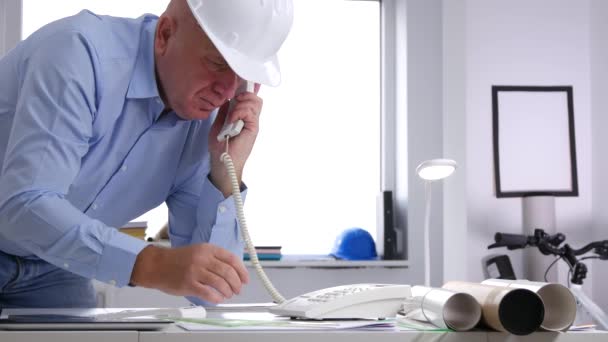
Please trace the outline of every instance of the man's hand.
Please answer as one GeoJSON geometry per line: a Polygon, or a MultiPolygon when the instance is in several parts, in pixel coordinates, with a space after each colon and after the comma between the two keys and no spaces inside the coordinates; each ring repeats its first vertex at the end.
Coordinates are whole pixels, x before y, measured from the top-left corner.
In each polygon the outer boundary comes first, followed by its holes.
{"type": "Polygon", "coordinates": [[[248,273],[243,263],[235,255],[224,249],[211,244],[205,243],[170,249],[153,246],[145,247],[137,257],[131,276],[131,283],[137,286],[158,289],[169,294],[184,296],[195,296],[212,303],[218,303],[225,299],[230,298],[235,294],[239,294],[243,283],[248,283],[249,279],[248,273]]]}
{"type": "Polygon", "coordinates": [[[260,86],[261,85],[255,84],[254,93],[244,92],[235,97],[237,102],[231,113],[228,113],[229,101],[221,106],[217,117],[211,129],[208,141],[211,163],[210,180],[226,197],[230,196],[232,188],[231,183],[224,165],[220,160],[220,155],[225,151],[226,141],[218,142],[217,137],[225,121],[225,116],[229,117],[228,122],[234,122],[240,119],[244,121],[244,126],[240,134],[229,139],[229,153],[236,169],[237,177],[240,183],[243,170],[245,163],[251,152],[259,130],[259,118],[262,108],[263,103],[261,98],[257,96],[260,86]]]}

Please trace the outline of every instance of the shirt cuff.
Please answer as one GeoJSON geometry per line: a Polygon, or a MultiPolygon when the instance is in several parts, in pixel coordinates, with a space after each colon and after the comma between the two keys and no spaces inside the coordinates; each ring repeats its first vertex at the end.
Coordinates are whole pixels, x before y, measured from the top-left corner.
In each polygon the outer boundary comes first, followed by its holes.
{"type": "MultiPolygon", "coordinates": [[[[223,194],[207,178],[204,183],[201,195],[201,204],[199,207],[198,220],[206,227],[211,227],[211,234],[201,234],[201,242],[208,242],[228,250],[242,258],[243,250],[243,243],[237,218],[237,213],[233,197],[224,198],[223,194]]],[[[247,193],[247,187],[243,184],[241,187],[241,196],[244,203],[247,193]]]]}
{"type": "Polygon", "coordinates": [[[137,256],[148,244],[144,241],[133,237],[126,234],[116,231],[106,244],[103,250],[98,266],[95,278],[100,281],[108,283],[115,286],[122,287],[129,284],[132,272],[137,256]]]}

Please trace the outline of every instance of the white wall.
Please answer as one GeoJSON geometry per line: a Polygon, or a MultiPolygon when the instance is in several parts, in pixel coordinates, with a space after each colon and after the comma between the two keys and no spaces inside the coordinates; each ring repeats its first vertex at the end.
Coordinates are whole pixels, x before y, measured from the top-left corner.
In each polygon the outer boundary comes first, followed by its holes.
{"type": "MultiPolygon", "coordinates": [[[[414,171],[417,165],[426,160],[443,157],[442,102],[442,0],[408,0],[406,8],[407,20],[407,93],[399,95],[406,99],[407,115],[407,148],[408,172],[398,170],[398,175],[402,177],[407,174],[408,194],[408,257],[411,267],[409,282],[413,284],[422,284],[424,280],[423,225],[424,219],[424,184],[414,171]]],[[[430,224],[431,248],[431,285],[439,287],[442,283],[442,274],[444,269],[442,224],[443,218],[442,183],[435,183],[432,189],[432,214],[430,224]]],[[[454,182],[451,176],[445,183],[454,182]]]]}
{"type": "MultiPolygon", "coordinates": [[[[574,89],[575,129],[580,196],[573,198],[560,198],[556,199],[557,231],[564,233],[572,244],[589,238],[591,209],[590,126],[589,1],[549,0],[526,1],[520,0],[507,2],[471,0],[467,8],[467,92],[468,172],[469,237],[471,243],[482,246],[492,240],[493,231],[521,232],[521,199],[495,199],[494,191],[490,86],[494,84],[515,85],[572,85],[574,89]]],[[[488,253],[483,249],[471,249],[468,260],[472,264],[488,253]]],[[[481,272],[480,268],[468,271],[468,277],[479,279],[481,272]]]]}
{"type": "MultiPolygon", "coordinates": [[[[495,231],[522,233],[521,199],[496,199],[494,189],[492,135],[491,85],[572,85],[574,89],[575,126],[579,189],[580,196],[556,199],[557,231],[566,233],[567,241],[576,246],[591,239],[591,140],[590,1],[548,0],[525,1],[447,0],[444,4],[444,122],[444,151],[459,158],[460,172],[466,173],[466,177],[457,178],[458,183],[446,186],[446,204],[444,224],[445,247],[445,279],[464,278],[473,281],[484,279],[480,260],[491,253],[505,253],[510,255],[517,275],[522,276],[522,251],[508,252],[504,250],[487,251],[486,246],[491,243],[495,231]]],[[[565,281],[565,272],[561,272],[559,281],[565,281]]]]}
{"type": "MultiPolygon", "coordinates": [[[[593,240],[608,240],[608,176],[608,164],[606,150],[608,146],[608,136],[605,131],[608,126],[608,23],[606,19],[608,13],[608,2],[601,0],[591,0],[591,76],[592,100],[591,104],[592,118],[592,169],[593,235],[593,240]]],[[[608,278],[608,264],[604,261],[595,261],[590,272],[593,277],[593,298],[604,310],[608,310],[608,294],[605,290],[605,285],[608,278]]]]}
{"type": "Polygon", "coordinates": [[[466,96],[467,92],[465,80],[467,71],[466,66],[466,0],[443,1],[442,25],[443,43],[443,120],[442,125],[444,133],[443,144],[444,156],[458,161],[458,170],[444,183],[444,217],[443,222],[444,248],[444,265],[442,281],[449,280],[467,280],[468,217],[466,200],[467,186],[467,171],[469,167],[467,161],[467,133],[466,96]]]}

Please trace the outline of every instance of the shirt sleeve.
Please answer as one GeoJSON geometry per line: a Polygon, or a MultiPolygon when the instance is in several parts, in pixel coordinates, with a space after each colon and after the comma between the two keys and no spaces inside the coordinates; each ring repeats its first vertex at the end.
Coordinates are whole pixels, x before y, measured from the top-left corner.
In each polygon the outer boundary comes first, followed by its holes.
{"type": "Polygon", "coordinates": [[[54,265],[85,277],[92,278],[120,286],[128,284],[136,256],[145,246],[145,242],[123,234],[99,221],[91,218],[75,207],[65,197],[74,179],[80,170],[81,161],[88,151],[96,109],[96,88],[95,51],[83,35],[76,31],[49,36],[21,66],[23,75],[15,116],[0,179],[0,237],[54,265]]]}
{"type": "MultiPolygon", "coordinates": [[[[224,198],[223,194],[211,183],[207,176],[203,176],[200,180],[196,176],[168,198],[167,203],[169,210],[169,234],[172,246],[177,247],[199,243],[212,243],[228,250],[242,259],[244,245],[240,233],[240,228],[237,218],[233,197],[224,198]]],[[[245,187],[240,194],[245,200],[247,189],[245,187]]]]}
{"type": "MultiPolygon", "coordinates": [[[[199,171],[178,188],[167,200],[167,205],[169,209],[169,234],[172,246],[176,247],[199,243],[211,243],[228,250],[242,260],[243,256],[244,241],[241,236],[239,223],[237,219],[233,196],[226,197],[212,184],[207,175],[207,170],[203,165],[199,171]]],[[[192,302],[199,305],[211,305],[198,298],[192,297],[186,297],[192,302]]],[[[243,186],[241,190],[241,195],[244,201],[248,190],[243,186]]]]}

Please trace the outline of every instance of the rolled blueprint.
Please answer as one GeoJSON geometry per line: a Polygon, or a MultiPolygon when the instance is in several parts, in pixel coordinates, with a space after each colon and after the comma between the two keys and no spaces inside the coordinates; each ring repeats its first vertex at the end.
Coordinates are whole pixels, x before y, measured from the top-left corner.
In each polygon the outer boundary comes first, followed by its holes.
{"type": "Polygon", "coordinates": [[[544,303],[545,313],[541,328],[550,331],[566,331],[574,322],[576,315],[576,300],[572,292],[566,287],[560,284],[554,283],[534,282],[523,280],[488,279],[481,283],[496,286],[506,286],[516,288],[522,288],[530,290],[538,294],[544,303]]]}
{"type": "Polygon", "coordinates": [[[488,326],[498,331],[508,332],[517,335],[526,335],[535,331],[540,327],[544,317],[544,306],[540,297],[535,293],[527,289],[502,286],[496,286],[474,283],[453,281],[444,284],[443,288],[458,292],[468,293],[474,297],[482,308],[482,322],[488,326]]]}
{"type": "Polygon", "coordinates": [[[420,286],[412,286],[412,296],[405,300],[403,307],[405,317],[429,322],[438,327],[446,329],[451,329],[455,331],[466,331],[472,329],[479,323],[481,316],[481,307],[473,297],[466,293],[460,293],[445,289],[420,286]]]}

